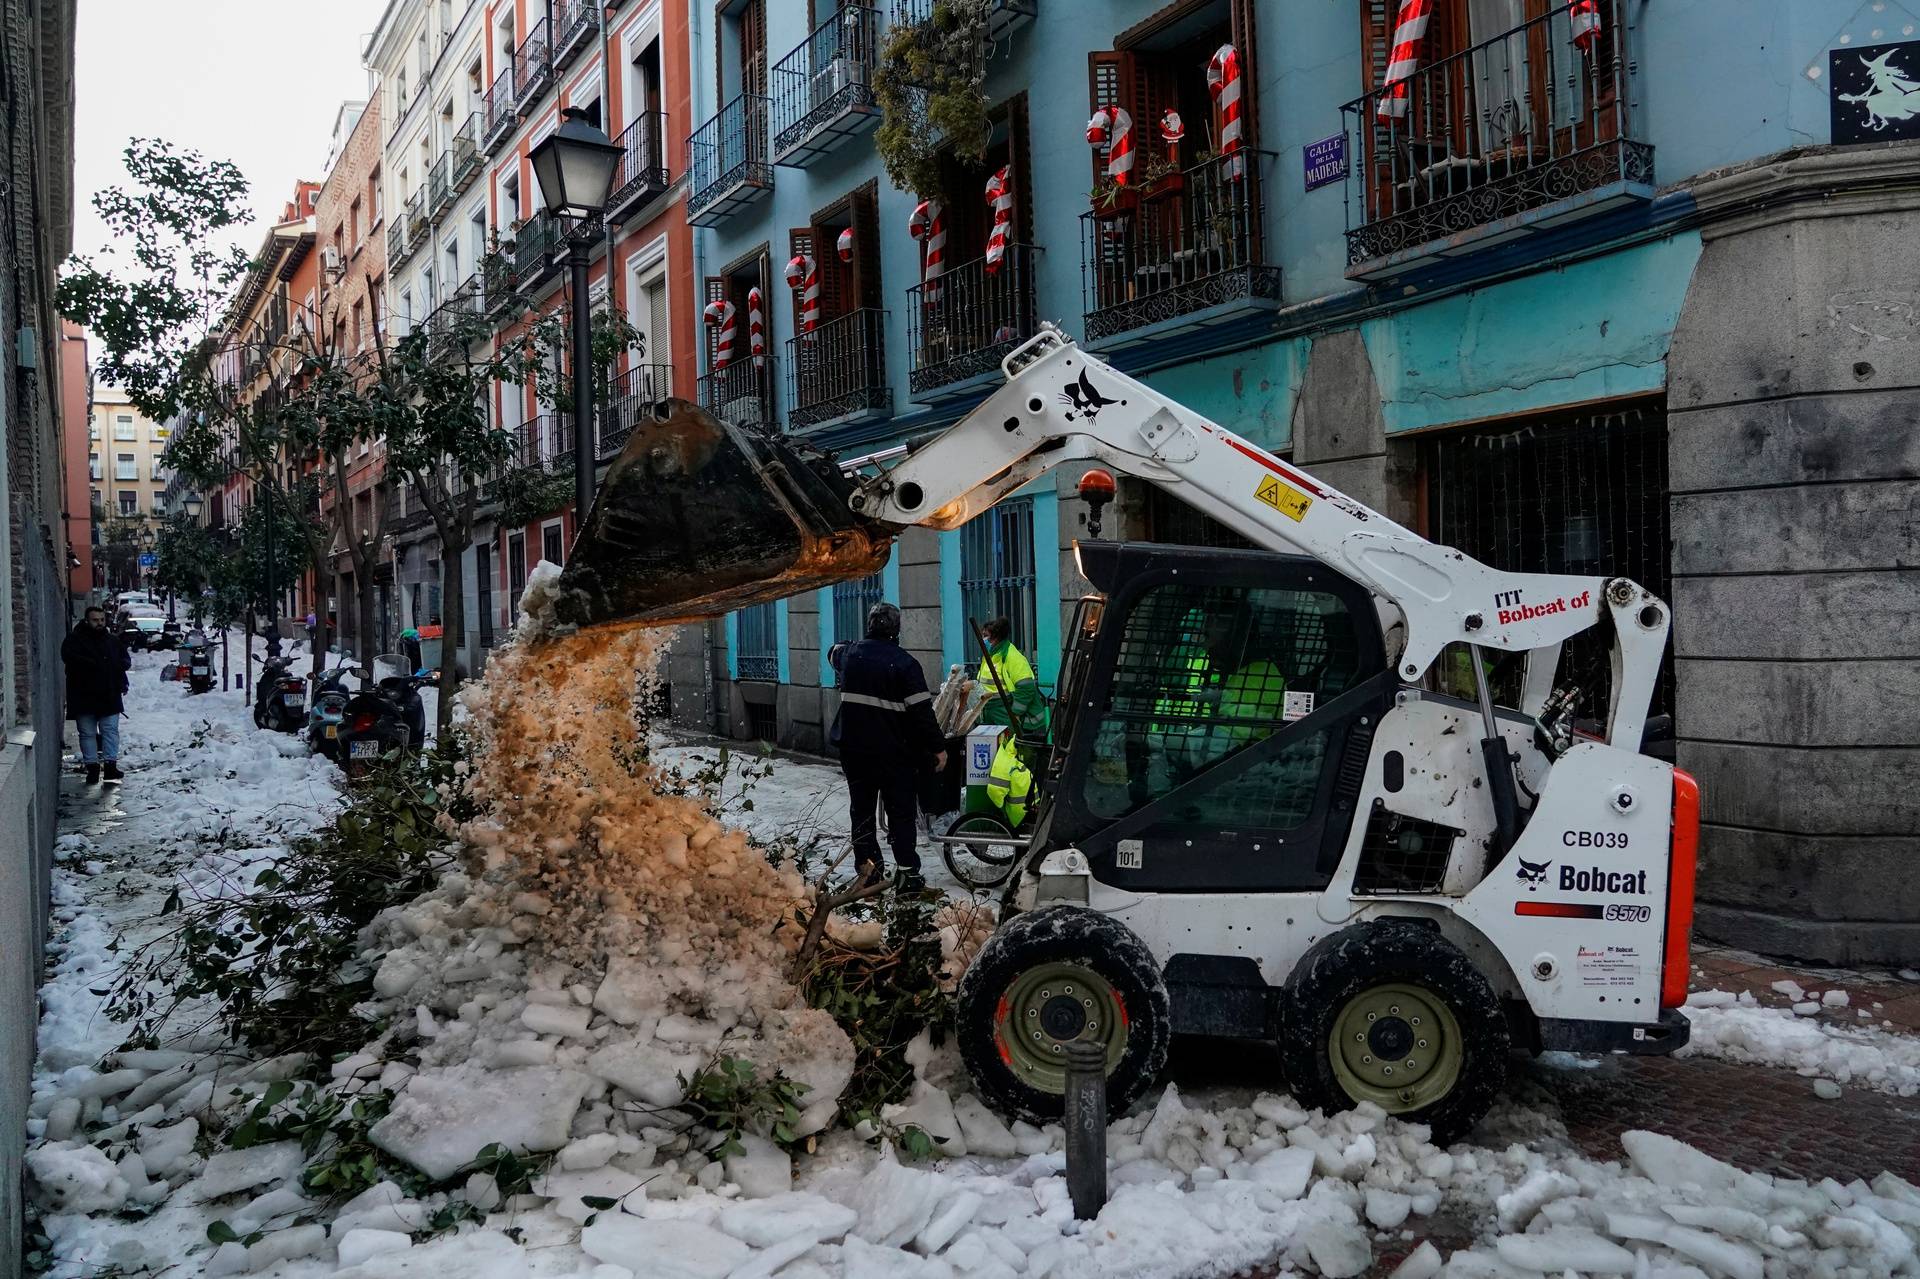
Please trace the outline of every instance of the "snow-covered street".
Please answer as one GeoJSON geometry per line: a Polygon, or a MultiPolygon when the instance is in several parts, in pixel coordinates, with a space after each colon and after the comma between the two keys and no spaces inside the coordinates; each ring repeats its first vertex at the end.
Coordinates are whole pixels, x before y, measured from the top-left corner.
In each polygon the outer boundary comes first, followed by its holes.
{"type": "MultiPolygon", "coordinates": [[[[1060,1128],[1005,1123],[973,1096],[951,1047],[917,1044],[912,1098],[881,1116],[887,1134],[919,1127],[940,1144],[918,1160],[833,1119],[854,1051],[828,1014],[795,1001],[771,922],[805,896],[800,873],[768,864],[760,843],[812,844],[818,868],[844,847],[844,790],[833,766],[736,750],[721,787],[727,831],[686,798],[593,795],[592,701],[503,705],[481,724],[555,773],[509,794],[510,773],[476,764],[476,795],[495,807],[460,831],[476,850],[417,900],[393,907],[360,932],[354,969],[371,980],[363,1047],[330,1061],[297,1052],[257,1060],[180,1011],[166,1043],[123,1051],[127,1028],[102,1012],[120,964],[176,921],[172,905],[247,894],[347,801],[338,770],[290,738],[253,728],[242,692],[191,695],[136,656],[122,736],[127,783],[113,790],[65,777],[52,955],[43,998],[28,1161],[40,1269],[55,1275],[591,1276],[595,1279],[902,1279],[1269,1274],[1532,1277],[1586,1275],[1766,1277],[1920,1274],[1920,1040],[1838,980],[1765,998],[1697,973],[1691,1055],[1651,1062],[1550,1056],[1526,1070],[1468,1140],[1446,1149],[1370,1106],[1331,1116],[1297,1106],[1262,1053],[1179,1045],[1170,1078],[1108,1132],[1110,1202],[1094,1221],[1073,1218],[1060,1128]],[[719,1052],[781,1070],[800,1085],[781,1144],[749,1129],[724,1150],[690,1137],[688,1080],[719,1052]],[[545,877],[519,878],[509,851],[590,807],[629,860],[561,874],[572,849],[551,838],[545,877]],[[332,1098],[347,1109],[380,1099],[361,1127],[296,1125],[332,1098]],[[313,1173],[365,1158],[348,1194],[313,1173]]],[[[690,779],[718,758],[714,745],[655,737],[652,760],[690,779]]],[[[953,888],[925,840],[930,881],[953,888]]],[[[1913,993],[1888,977],[1879,1003],[1913,993]]]]}

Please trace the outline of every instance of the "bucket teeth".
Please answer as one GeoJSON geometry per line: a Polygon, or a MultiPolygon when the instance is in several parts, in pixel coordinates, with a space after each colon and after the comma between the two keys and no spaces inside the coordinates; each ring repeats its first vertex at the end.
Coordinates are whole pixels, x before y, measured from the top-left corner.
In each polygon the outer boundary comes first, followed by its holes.
{"type": "Polygon", "coordinates": [[[885,563],[896,528],[856,517],[846,503],[854,487],[829,456],[777,437],[724,422],[689,402],[671,399],[651,421],[638,424],[608,470],[560,577],[559,619],[583,628],[613,624],[664,624],[702,619],[873,573],[885,563]]]}

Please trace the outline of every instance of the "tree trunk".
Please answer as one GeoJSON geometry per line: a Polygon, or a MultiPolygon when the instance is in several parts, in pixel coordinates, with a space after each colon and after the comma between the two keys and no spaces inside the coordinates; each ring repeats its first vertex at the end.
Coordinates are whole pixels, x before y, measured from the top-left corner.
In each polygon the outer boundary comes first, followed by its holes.
{"type": "Polygon", "coordinates": [[[374,614],[376,586],[370,564],[364,571],[356,565],[357,625],[356,641],[368,656],[368,661],[377,652],[374,614]]]}
{"type": "Polygon", "coordinates": [[[436,732],[443,740],[450,731],[452,723],[453,696],[458,686],[458,657],[463,636],[464,603],[463,598],[463,547],[448,546],[443,540],[441,559],[443,628],[436,732]]]}

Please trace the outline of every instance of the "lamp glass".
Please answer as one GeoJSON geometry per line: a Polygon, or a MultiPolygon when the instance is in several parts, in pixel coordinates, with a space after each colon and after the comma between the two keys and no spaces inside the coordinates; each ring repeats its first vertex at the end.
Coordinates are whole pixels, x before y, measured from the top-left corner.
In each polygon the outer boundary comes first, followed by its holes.
{"type": "Polygon", "coordinates": [[[182,499],[182,508],[189,518],[195,518],[200,514],[204,501],[196,494],[189,494],[182,499]]]}
{"type": "Polygon", "coordinates": [[[587,120],[583,111],[569,107],[566,119],[556,131],[536,147],[529,157],[545,208],[554,216],[592,217],[604,211],[611,189],[614,173],[625,150],[587,120]]]}

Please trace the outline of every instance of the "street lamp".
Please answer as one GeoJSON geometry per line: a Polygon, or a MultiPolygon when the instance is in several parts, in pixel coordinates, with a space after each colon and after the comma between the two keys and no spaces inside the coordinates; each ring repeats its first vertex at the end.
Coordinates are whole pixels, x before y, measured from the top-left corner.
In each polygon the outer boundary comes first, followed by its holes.
{"type": "Polygon", "coordinates": [[[568,264],[571,272],[573,396],[576,534],[583,528],[592,499],[596,448],[592,429],[590,319],[587,276],[592,237],[589,226],[606,208],[615,172],[625,149],[592,124],[583,108],[569,107],[562,111],[563,124],[531,151],[529,158],[548,214],[559,220],[573,219],[568,235],[568,264]]]}

